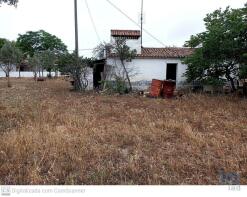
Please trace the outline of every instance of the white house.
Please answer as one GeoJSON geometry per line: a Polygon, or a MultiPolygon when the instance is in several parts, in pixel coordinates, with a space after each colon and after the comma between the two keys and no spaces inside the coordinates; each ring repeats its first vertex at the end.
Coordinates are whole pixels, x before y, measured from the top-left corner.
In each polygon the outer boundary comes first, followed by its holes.
{"type": "MultiPolygon", "coordinates": [[[[187,65],[182,63],[182,58],[190,55],[193,53],[193,49],[189,48],[168,47],[162,48],[147,48],[141,46],[141,32],[137,30],[111,30],[111,44],[114,44],[116,38],[126,38],[126,44],[133,50],[135,49],[137,52],[137,56],[130,62],[126,62],[127,67],[134,69],[138,74],[132,77],[132,81],[134,86],[142,85],[146,85],[141,83],[149,82],[153,79],[166,80],[172,80],[176,81],[177,87],[181,85],[186,79],[183,75],[186,71],[187,65]]],[[[106,60],[105,64],[113,66],[120,66],[120,60],[111,53],[106,56],[106,60]]]]}

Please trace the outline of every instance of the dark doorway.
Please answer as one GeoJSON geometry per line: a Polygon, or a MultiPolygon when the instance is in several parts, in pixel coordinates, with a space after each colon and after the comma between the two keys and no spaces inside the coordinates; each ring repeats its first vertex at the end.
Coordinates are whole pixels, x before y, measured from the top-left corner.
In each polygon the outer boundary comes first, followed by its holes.
{"type": "Polygon", "coordinates": [[[99,89],[101,84],[102,78],[102,74],[104,71],[105,60],[97,60],[94,62],[93,75],[93,84],[95,89],[99,89]]]}
{"type": "Polygon", "coordinates": [[[171,80],[176,81],[177,77],[177,64],[167,64],[166,79],[167,80],[171,80]]]}

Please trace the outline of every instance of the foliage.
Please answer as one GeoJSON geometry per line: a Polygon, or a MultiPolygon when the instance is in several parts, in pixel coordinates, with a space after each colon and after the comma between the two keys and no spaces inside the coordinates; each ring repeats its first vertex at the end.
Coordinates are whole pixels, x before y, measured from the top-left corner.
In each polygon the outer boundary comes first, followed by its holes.
{"type": "Polygon", "coordinates": [[[9,73],[13,68],[13,65],[15,65],[19,63],[21,59],[21,53],[19,49],[17,48],[16,47],[14,42],[6,41],[5,42],[5,43],[0,50],[0,58],[1,66],[3,70],[9,73]]]}
{"type": "Polygon", "coordinates": [[[136,55],[136,50],[130,50],[130,49],[126,44],[126,40],[123,38],[117,38],[116,40],[115,38],[115,43],[113,45],[113,50],[112,52],[116,54],[116,55],[120,60],[123,70],[124,76],[123,74],[123,78],[126,78],[127,81],[129,86],[129,91],[132,91],[132,87],[130,77],[130,73],[131,73],[128,69],[125,63],[127,62],[125,61],[131,61],[136,55]]]}
{"type": "Polygon", "coordinates": [[[6,41],[6,39],[2,38],[0,38],[0,50],[2,48],[6,41]]]}
{"type": "Polygon", "coordinates": [[[57,56],[55,52],[54,51],[46,50],[47,51],[43,51],[39,53],[40,63],[43,71],[43,69],[44,69],[48,71],[48,72],[55,71],[57,70],[56,66],[57,56]]]}
{"type": "Polygon", "coordinates": [[[219,9],[210,14],[204,19],[206,27],[206,31],[195,36],[191,36],[191,39],[185,43],[185,46],[190,47],[195,47],[195,53],[191,56],[185,59],[184,63],[188,64],[188,68],[186,74],[185,74],[189,82],[196,80],[204,80],[208,78],[213,78],[216,80],[221,80],[224,76],[230,82],[233,90],[235,90],[234,80],[239,73],[239,65],[237,64],[242,64],[244,60],[243,56],[247,49],[247,19],[246,4],[245,7],[240,9],[231,9],[228,7],[224,10],[219,9]]]}
{"type": "Polygon", "coordinates": [[[121,78],[120,77],[116,77],[113,82],[108,80],[104,81],[101,82],[105,84],[105,88],[108,92],[112,93],[116,93],[123,94],[128,93],[128,88],[125,81],[121,78]]]}
{"type": "Polygon", "coordinates": [[[41,31],[35,31],[37,32],[30,31],[23,35],[19,35],[17,42],[18,47],[24,52],[26,56],[30,56],[31,57],[35,55],[36,53],[36,59],[39,58],[40,65],[38,67],[39,72],[41,70],[43,75],[43,70],[45,69],[49,72],[58,70],[56,63],[58,56],[62,54],[67,53],[67,46],[58,38],[56,36],[46,32],[43,30],[39,30],[41,31]]]}
{"type": "Polygon", "coordinates": [[[34,74],[35,79],[36,81],[37,77],[38,71],[39,73],[41,69],[40,67],[41,63],[40,56],[38,53],[35,53],[33,56],[28,58],[28,62],[31,67],[34,74]]]}
{"type": "Polygon", "coordinates": [[[224,85],[225,82],[227,82],[223,79],[219,78],[220,79],[212,77],[209,77],[207,78],[202,81],[203,83],[203,84],[207,85],[220,86],[224,85]]]}
{"type": "Polygon", "coordinates": [[[116,65],[114,67],[114,73],[113,77],[116,79],[123,79],[124,82],[127,81],[129,87],[129,91],[132,91],[132,87],[130,78],[135,75],[137,74],[134,69],[133,67],[128,67],[126,63],[127,61],[131,61],[135,58],[136,54],[136,50],[131,50],[128,45],[127,47],[126,40],[127,39],[121,38],[116,38],[114,43],[113,44],[105,43],[101,44],[97,47],[95,48],[94,53],[95,53],[97,57],[102,58],[106,53],[107,55],[110,53],[115,57],[120,60],[121,65],[120,66],[116,65]]]}
{"type": "Polygon", "coordinates": [[[242,79],[246,79],[247,77],[247,54],[246,52],[243,56],[243,60],[240,66],[240,70],[239,77],[242,79]]]}
{"type": "Polygon", "coordinates": [[[17,39],[17,45],[24,53],[28,55],[33,56],[35,52],[40,52],[49,50],[51,51],[55,51],[58,53],[63,53],[67,52],[67,46],[63,43],[61,39],[57,38],[56,36],[44,31],[45,30],[39,30],[41,31],[32,32],[34,31],[29,31],[25,34],[21,35],[20,33],[19,36],[17,39]]]}
{"type": "Polygon", "coordinates": [[[117,38],[116,40],[115,38],[115,43],[113,45],[113,50],[112,52],[116,54],[122,62],[123,61],[131,61],[136,55],[136,50],[130,50],[129,46],[127,46],[126,41],[126,39],[122,38],[117,38]]]}
{"type": "Polygon", "coordinates": [[[18,0],[0,0],[0,5],[3,3],[7,3],[8,5],[12,5],[16,6],[18,2],[18,0]]]}
{"type": "Polygon", "coordinates": [[[19,62],[20,64],[22,53],[21,55],[21,51],[17,48],[16,47],[14,42],[6,41],[5,42],[1,49],[0,50],[0,67],[5,73],[8,78],[8,86],[10,87],[9,75],[12,70],[13,70],[15,64],[16,66],[19,62]]]}
{"type": "Polygon", "coordinates": [[[58,62],[58,54],[57,54],[53,51],[47,50],[45,51],[37,52],[36,51],[32,57],[30,56],[28,57],[28,61],[35,75],[39,72],[39,73],[42,72],[42,77],[44,69],[49,72],[49,76],[51,76],[51,72],[54,71],[58,71],[57,60],[58,62]]]}
{"type": "Polygon", "coordinates": [[[59,56],[58,61],[58,67],[61,72],[66,73],[71,75],[74,81],[74,89],[77,91],[83,91],[87,88],[88,84],[88,78],[89,70],[89,66],[91,66],[92,62],[92,60],[88,58],[79,57],[79,59],[75,53],[69,54],[71,53],[67,53],[59,56]]]}
{"type": "Polygon", "coordinates": [[[122,38],[117,38],[119,39],[115,39],[115,42],[113,46],[113,51],[120,60],[123,70],[123,78],[127,80],[129,87],[129,91],[132,91],[132,87],[130,77],[131,79],[131,75],[136,75],[136,74],[133,67],[129,68],[126,64],[126,61],[132,61],[132,59],[134,59],[136,55],[136,50],[131,50],[126,44],[126,40],[122,38]]]}
{"type": "Polygon", "coordinates": [[[246,65],[242,65],[240,68],[240,70],[239,75],[240,79],[246,79],[247,77],[247,65],[245,64],[246,65]]]}
{"type": "Polygon", "coordinates": [[[109,43],[104,42],[100,44],[94,49],[94,51],[93,52],[96,59],[102,59],[106,58],[106,55],[110,53],[110,50],[114,47],[109,43]]]}

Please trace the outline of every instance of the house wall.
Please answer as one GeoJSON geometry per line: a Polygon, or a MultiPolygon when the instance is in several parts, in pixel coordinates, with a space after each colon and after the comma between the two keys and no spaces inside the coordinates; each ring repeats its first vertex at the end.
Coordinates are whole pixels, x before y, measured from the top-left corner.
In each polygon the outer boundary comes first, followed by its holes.
{"type": "MultiPolygon", "coordinates": [[[[186,79],[183,75],[186,71],[187,67],[188,66],[184,64],[183,65],[181,60],[177,58],[178,59],[135,59],[130,62],[126,62],[127,67],[134,67],[138,74],[134,77],[132,79],[133,82],[144,81],[150,81],[153,79],[166,80],[166,74],[167,64],[172,63],[177,64],[177,77],[176,84],[177,82],[177,87],[181,86],[182,84],[186,79]]],[[[107,59],[107,63],[108,65],[117,66],[115,65],[121,66],[120,61],[113,58],[109,58],[107,59]]]]}
{"type": "MultiPolygon", "coordinates": [[[[130,49],[132,50],[136,50],[137,52],[137,54],[141,54],[141,38],[137,39],[126,39],[126,45],[129,46],[130,49]]],[[[113,37],[111,37],[111,44],[114,44],[115,42],[115,38],[113,37]]]]}

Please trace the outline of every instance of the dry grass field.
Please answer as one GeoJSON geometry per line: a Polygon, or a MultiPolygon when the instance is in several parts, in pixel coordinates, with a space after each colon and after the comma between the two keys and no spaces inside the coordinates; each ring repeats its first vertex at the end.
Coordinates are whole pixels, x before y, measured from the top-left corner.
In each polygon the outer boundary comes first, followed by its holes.
{"type": "Polygon", "coordinates": [[[241,184],[247,184],[247,100],[228,96],[188,95],[178,99],[167,100],[143,98],[138,96],[115,96],[101,95],[94,93],[79,93],[71,92],[69,83],[61,80],[51,80],[36,83],[31,79],[12,79],[13,88],[7,88],[5,79],[0,79],[0,184],[132,184],[219,184],[219,171],[240,173],[241,184]]]}

